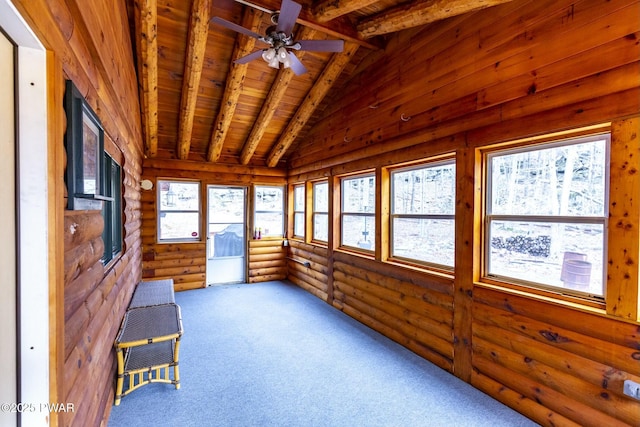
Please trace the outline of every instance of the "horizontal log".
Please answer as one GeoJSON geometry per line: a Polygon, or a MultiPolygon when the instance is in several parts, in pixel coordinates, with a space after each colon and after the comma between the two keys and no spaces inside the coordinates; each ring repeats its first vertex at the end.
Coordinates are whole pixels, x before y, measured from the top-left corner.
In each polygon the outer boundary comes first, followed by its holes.
{"type": "Polygon", "coordinates": [[[342,273],[349,277],[360,278],[383,288],[398,292],[406,296],[412,297],[441,307],[448,310],[453,310],[453,297],[435,290],[427,288],[397,279],[393,276],[386,276],[360,268],[355,268],[347,264],[339,262],[334,262],[334,271],[342,273]]]}
{"type": "Polygon", "coordinates": [[[91,320],[90,312],[81,305],[72,313],[71,313],[65,321],[64,346],[64,360],[67,360],[70,356],[72,352],[78,345],[80,341],[80,337],[84,334],[91,320]]]}
{"type": "Polygon", "coordinates": [[[94,383],[93,376],[104,374],[112,378],[113,370],[105,371],[104,366],[109,364],[104,361],[105,359],[113,361],[113,340],[120,325],[120,321],[130,298],[133,289],[132,284],[128,279],[132,272],[132,266],[129,262],[127,257],[123,257],[120,263],[124,265],[120,274],[110,273],[111,276],[120,278],[112,286],[111,279],[104,280],[90,297],[95,302],[86,305],[90,319],[87,328],[78,333],[75,345],[65,362],[64,378],[67,389],[67,396],[76,387],[82,388],[94,383]],[[114,311],[120,315],[113,316],[114,311]],[[82,384],[75,383],[83,380],[82,384]],[[105,290],[110,287],[110,291],[105,290]]]}
{"type": "Polygon", "coordinates": [[[202,281],[198,281],[188,282],[178,283],[174,285],[174,289],[177,293],[178,292],[189,290],[204,288],[206,287],[206,284],[204,280],[200,280],[202,281]]]}
{"type": "Polygon", "coordinates": [[[503,328],[488,324],[475,319],[473,326],[473,335],[499,346],[510,349],[529,358],[540,362],[595,385],[601,385],[608,390],[608,393],[622,393],[624,380],[629,379],[640,383],[640,372],[626,372],[611,366],[605,365],[534,340],[526,336],[509,331],[503,328]]]}
{"type": "Polygon", "coordinates": [[[425,300],[406,295],[400,290],[389,289],[383,286],[378,285],[359,278],[350,276],[339,271],[334,271],[334,280],[338,280],[350,284],[375,297],[385,301],[387,305],[401,307],[434,320],[438,324],[446,327],[450,332],[453,324],[453,310],[438,304],[433,304],[425,300]]]}
{"type": "Polygon", "coordinates": [[[453,280],[449,277],[445,277],[429,272],[399,266],[387,263],[383,263],[340,252],[334,252],[334,264],[341,263],[354,268],[368,271],[376,274],[381,277],[388,278],[394,278],[396,283],[407,283],[433,290],[446,295],[453,295],[453,280]]]}
{"type": "Polygon", "coordinates": [[[65,252],[80,244],[94,239],[102,234],[104,227],[104,222],[102,216],[101,211],[72,211],[66,210],[64,217],[64,242],[65,252]]]}
{"type": "Polygon", "coordinates": [[[249,263],[249,269],[255,269],[275,267],[286,267],[287,265],[286,259],[274,259],[276,260],[258,261],[253,261],[249,263]]]}
{"type": "Polygon", "coordinates": [[[574,422],[563,416],[509,388],[487,376],[476,371],[472,371],[471,384],[488,395],[508,406],[516,410],[530,419],[543,426],[553,427],[558,425],[579,427],[581,425],[574,422]]]}
{"type": "MultiPolygon", "coordinates": [[[[361,281],[336,276],[333,283],[348,283],[354,289],[350,292],[355,295],[355,291],[361,296],[362,300],[399,319],[404,319],[406,323],[447,341],[453,344],[453,313],[445,311],[439,307],[429,306],[424,303],[420,305],[406,305],[404,300],[395,302],[387,300],[388,295],[381,296],[370,290],[374,289],[361,281]],[[340,279],[346,279],[346,281],[340,279]]],[[[346,293],[345,289],[341,290],[346,293]]]]}
{"type": "Polygon", "coordinates": [[[358,321],[405,347],[448,372],[452,372],[452,363],[451,359],[438,353],[427,347],[410,339],[372,317],[360,311],[355,307],[346,302],[343,295],[339,292],[334,292],[333,306],[337,308],[358,321]]]}
{"type": "Polygon", "coordinates": [[[601,384],[595,385],[544,364],[528,356],[528,354],[522,355],[505,348],[494,345],[478,337],[474,337],[473,344],[473,351],[474,357],[479,355],[503,366],[508,369],[530,378],[537,382],[562,394],[568,398],[608,415],[613,418],[617,418],[631,424],[635,421],[640,410],[640,403],[618,395],[602,388],[601,384]]]}
{"type": "Polygon", "coordinates": [[[287,266],[281,267],[274,267],[255,269],[249,269],[249,277],[265,276],[276,275],[280,276],[283,275],[286,277],[287,271],[287,266]]]}
{"type": "Polygon", "coordinates": [[[311,285],[306,281],[295,276],[290,273],[287,279],[306,291],[310,293],[321,300],[326,301],[327,299],[327,293],[320,289],[311,285]]]}
{"type": "Polygon", "coordinates": [[[279,253],[267,253],[249,254],[249,263],[257,262],[270,261],[279,260],[286,261],[286,253],[279,253]]]}
{"type": "Polygon", "coordinates": [[[576,401],[565,395],[509,368],[500,365],[477,354],[473,358],[475,368],[483,374],[531,399],[535,400],[551,410],[581,425],[593,425],[622,426],[627,424],[610,417],[593,408],[576,401]]]}
{"type": "Polygon", "coordinates": [[[192,256],[195,254],[199,254],[204,257],[205,256],[206,244],[205,242],[188,242],[190,243],[152,244],[143,244],[143,252],[151,252],[158,256],[164,254],[171,254],[178,257],[182,254],[184,256],[192,256]]]}
{"type": "Polygon", "coordinates": [[[286,274],[273,274],[269,275],[265,275],[250,277],[249,278],[248,282],[251,283],[259,283],[269,281],[279,280],[283,280],[286,278],[286,274]]]}
{"type": "MultiPolygon", "coordinates": [[[[585,358],[629,372],[637,371],[638,361],[638,349],[634,347],[626,347],[584,334],[578,331],[565,329],[554,324],[540,321],[519,314],[515,314],[511,311],[500,310],[483,304],[474,304],[474,316],[479,320],[487,324],[493,325],[528,337],[538,342],[544,343],[585,358]]],[[[592,322],[592,328],[603,327],[602,323],[592,322]]],[[[518,306],[511,306],[512,311],[518,306]]],[[[505,298],[504,303],[509,301],[505,298]]]]}
{"type": "Polygon", "coordinates": [[[424,319],[401,308],[391,306],[377,299],[346,283],[334,280],[334,287],[341,292],[348,304],[357,308],[362,312],[396,330],[411,339],[453,360],[453,346],[452,327],[444,325],[444,329],[424,319]],[[425,329],[426,325],[430,330],[425,329]],[[444,335],[444,338],[439,335],[444,335]]]}
{"type": "Polygon", "coordinates": [[[306,253],[310,253],[326,259],[329,252],[327,246],[321,246],[313,244],[306,243],[296,240],[291,239],[289,241],[290,249],[298,251],[302,251],[306,253]]]}
{"type": "Polygon", "coordinates": [[[168,268],[174,267],[206,265],[206,258],[202,257],[196,258],[182,258],[164,259],[156,260],[144,261],[143,265],[143,269],[168,268]]]}
{"type": "Polygon", "coordinates": [[[283,248],[283,238],[265,238],[263,239],[249,239],[249,248],[259,248],[270,247],[283,248]]]}
{"type": "Polygon", "coordinates": [[[311,287],[319,290],[326,295],[328,290],[326,278],[325,280],[319,279],[306,273],[306,272],[301,269],[289,269],[288,277],[292,277],[297,279],[297,284],[303,283],[306,285],[305,288],[311,287]]]}
{"type": "Polygon", "coordinates": [[[104,243],[101,236],[92,240],[79,244],[64,254],[64,260],[65,264],[64,269],[64,281],[66,287],[69,283],[101,259],[104,253],[104,243]]]}
{"type": "Polygon", "coordinates": [[[311,278],[318,281],[326,284],[328,281],[328,277],[326,273],[326,268],[320,271],[313,268],[314,266],[312,263],[310,267],[307,267],[301,263],[289,260],[288,267],[290,271],[296,271],[302,273],[311,278]]]}
{"type": "Polygon", "coordinates": [[[249,253],[250,257],[254,255],[265,254],[273,254],[279,256],[283,258],[286,257],[286,252],[284,248],[280,245],[281,246],[276,246],[254,247],[249,247],[249,253]]]}
{"type": "Polygon", "coordinates": [[[308,260],[323,267],[327,267],[328,263],[328,259],[326,255],[322,255],[302,249],[293,247],[290,247],[290,254],[294,257],[299,259],[308,260]]]}
{"type": "Polygon", "coordinates": [[[179,276],[206,272],[206,264],[201,264],[199,265],[194,265],[174,267],[160,268],[151,269],[143,268],[143,274],[146,276],[165,276],[174,277],[179,276]]]}
{"type": "Polygon", "coordinates": [[[87,296],[93,292],[103,279],[104,273],[104,268],[101,261],[97,261],[95,264],[86,270],[65,286],[64,293],[64,305],[65,319],[68,319],[83,303],[86,300],[87,296]]]}

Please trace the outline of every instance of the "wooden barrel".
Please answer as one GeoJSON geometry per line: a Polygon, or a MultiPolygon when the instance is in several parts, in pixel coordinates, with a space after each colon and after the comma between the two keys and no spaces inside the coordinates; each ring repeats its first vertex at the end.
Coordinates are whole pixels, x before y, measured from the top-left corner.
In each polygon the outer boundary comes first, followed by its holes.
{"type": "Polygon", "coordinates": [[[591,263],[583,260],[570,259],[565,262],[565,278],[564,283],[567,288],[586,290],[588,287],[590,282],[591,268],[591,263]]]}

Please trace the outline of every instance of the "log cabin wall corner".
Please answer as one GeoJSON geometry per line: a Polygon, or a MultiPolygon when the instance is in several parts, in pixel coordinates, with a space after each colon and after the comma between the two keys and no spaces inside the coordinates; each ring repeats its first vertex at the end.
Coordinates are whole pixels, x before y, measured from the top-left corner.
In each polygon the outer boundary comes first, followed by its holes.
{"type": "MultiPolygon", "coordinates": [[[[515,1],[395,35],[388,43],[395,49],[351,79],[345,89],[334,97],[321,120],[309,132],[303,145],[290,159],[289,183],[312,189],[315,182],[329,183],[329,241],[315,241],[311,230],[305,237],[290,239],[289,257],[310,260],[308,266],[289,261],[289,280],[541,424],[636,425],[640,417],[640,403],[622,394],[624,378],[639,381],[638,262],[639,225],[637,205],[640,116],[640,2],[639,1],[515,1]],[[602,126],[611,132],[610,210],[608,236],[608,294],[597,307],[519,291],[486,282],[481,276],[482,150],[493,144],[592,126],[602,126]],[[388,260],[388,194],[380,187],[388,184],[385,168],[421,159],[435,158],[454,152],[456,160],[455,268],[449,273],[397,264],[388,260]],[[376,167],[377,197],[387,199],[377,203],[376,250],[360,252],[340,247],[340,177],[376,167]]],[[[312,202],[307,203],[306,221],[313,221],[312,202]]]]}
{"type": "Polygon", "coordinates": [[[49,190],[57,199],[52,205],[55,212],[50,212],[50,234],[59,237],[56,247],[65,252],[51,281],[50,389],[52,401],[73,404],[73,411],[51,414],[50,425],[71,426],[103,426],[108,418],[114,395],[115,356],[113,350],[114,339],[135,285],[141,279],[140,182],[142,155],[142,136],[136,78],[125,2],[54,2],[42,0],[13,0],[14,5],[47,49],[50,143],[49,163],[53,165],[49,190]],[[122,251],[105,266],[101,260],[104,248],[102,240],[103,221],[100,211],[66,211],[64,134],[66,125],[63,100],[66,79],[72,80],[97,115],[105,131],[105,151],[121,166],[122,218],[122,251]]]}
{"type": "Polygon", "coordinates": [[[248,283],[257,283],[272,280],[280,280],[287,277],[286,252],[283,247],[283,238],[254,239],[251,232],[254,228],[253,197],[255,185],[286,186],[286,170],[273,168],[197,162],[186,160],[164,159],[146,159],[143,163],[143,178],[153,182],[153,190],[142,191],[142,243],[143,247],[142,274],[144,279],[154,279],[173,278],[176,291],[194,289],[206,287],[207,249],[207,186],[212,185],[219,186],[242,187],[246,189],[247,203],[245,209],[246,264],[245,278],[248,283]],[[160,242],[158,234],[158,199],[157,184],[158,180],[181,180],[187,182],[196,182],[200,184],[200,227],[199,238],[193,241],[173,242],[160,242]]]}

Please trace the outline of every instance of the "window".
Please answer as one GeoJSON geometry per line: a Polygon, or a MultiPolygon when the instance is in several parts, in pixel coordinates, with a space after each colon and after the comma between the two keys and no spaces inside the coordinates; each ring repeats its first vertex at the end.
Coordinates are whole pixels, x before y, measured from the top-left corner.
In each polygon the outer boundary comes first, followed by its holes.
{"type": "Polygon", "coordinates": [[[485,237],[485,275],[511,281],[569,293],[600,297],[604,296],[605,248],[608,208],[608,165],[609,135],[599,135],[552,142],[546,144],[498,151],[487,154],[485,237]]]}
{"type": "Polygon", "coordinates": [[[455,247],[455,223],[454,219],[455,209],[455,161],[449,160],[398,169],[391,171],[391,256],[450,269],[454,267],[455,247]]]}
{"type": "Polygon", "coordinates": [[[276,186],[255,186],[255,221],[254,226],[259,229],[262,237],[282,237],[284,228],[284,187],[276,186]]]}
{"type": "Polygon", "coordinates": [[[328,181],[318,182],[313,184],[313,211],[312,215],[313,219],[313,240],[328,242],[328,181]]]}
{"type": "Polygon", "coordinates": [[[294,237],[298,237],[305,238],[305,188],[304,184],[294,185],[293,191],[294,189],[294,203],[294,237]]]}
{"type": "Polygon", "coordinates": [[[368,174],[345,178],[341,179],[341,194],[342,198],[341,221],[341,245],[368,250],[374,250],[375,246],[375,176],[372,174],[368,174]]]}
{"type": "Polygon", "coordinates": [[[122,251],[122,219],[121,198],[122,194],[121,183],[121,167],[105,152],[104,157],[103,179],[105,190],[105,198],[103,205],[102,213],[104,220],[103,240],[105,248],[104,247],[103,263],[106,265],[122,251]]]}
{"type": "Polygon", "coordinates": [[[104,154],[104,131],[98,117],[71,80],[67,80],[66,87],[64,105],[67,121],[67,126],[65,134],[65,143],[67,154],[66,183],[68,194],[68,209],[83,210],[97,210],[103,208],[106,185],[103,180],[105,175],[103,158],[104,154]]]}
{"type": "Polygon", "coordinates": [[[158,239],[160,242],[183,241],[200,241],[200,186],[199,182],[180,181],[158,180],[158,239]]]}

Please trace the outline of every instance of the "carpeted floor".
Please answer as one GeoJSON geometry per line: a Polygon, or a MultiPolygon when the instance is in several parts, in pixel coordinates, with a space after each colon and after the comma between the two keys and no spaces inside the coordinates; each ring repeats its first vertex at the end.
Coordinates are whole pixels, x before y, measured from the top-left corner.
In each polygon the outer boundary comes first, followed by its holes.
{"type": "Polygon", "coordinates": [[[536,426],[533,422],[465,383],[288,282],[269,282],[255,285],[228,285],[178,293],[175,301],[181,306],[184,329],[180,355],[181,390],[166,384],[148,385],[123,398],[120,405],[112,407],[109,427],[164,426],[395,426],[536,426]]]}

